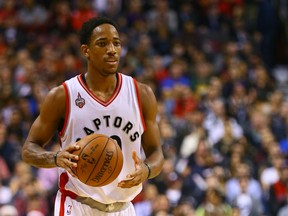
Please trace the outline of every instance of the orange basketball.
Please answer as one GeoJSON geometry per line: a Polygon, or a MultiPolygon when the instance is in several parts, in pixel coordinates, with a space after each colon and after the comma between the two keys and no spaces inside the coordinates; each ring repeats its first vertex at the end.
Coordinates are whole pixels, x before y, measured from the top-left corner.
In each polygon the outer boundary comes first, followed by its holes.
{"type": "Polygon", "coordinates": [[[108,184],[115,180],[118,176],[121,171],[123,164],[123,157],[122,152],[119,146],[116,141],[109,137],[105,135],[101,134],[91,134],[81,139],[76,143],[82,148],[72,153],[79,156],[79,159],[77,163],[77,167],[71,168],[80,181],[90,186],[97,187],[103,186],[108,184]]]}

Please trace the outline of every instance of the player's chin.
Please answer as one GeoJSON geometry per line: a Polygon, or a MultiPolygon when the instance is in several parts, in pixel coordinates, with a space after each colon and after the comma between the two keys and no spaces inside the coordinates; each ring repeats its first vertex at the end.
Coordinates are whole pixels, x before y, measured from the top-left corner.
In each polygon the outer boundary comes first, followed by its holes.
{"type": "Polygon", "coordinates": [[[116,74],[117,72],[117,68],[108,68],[105,70],[105,74],[110,75],[116,74]]]}
{"type": "Polygon", "coordinates": [[[107,69],[113,71],[117,71],[119,64],[119,62],[112,64],[107,64],[107,69]]]}

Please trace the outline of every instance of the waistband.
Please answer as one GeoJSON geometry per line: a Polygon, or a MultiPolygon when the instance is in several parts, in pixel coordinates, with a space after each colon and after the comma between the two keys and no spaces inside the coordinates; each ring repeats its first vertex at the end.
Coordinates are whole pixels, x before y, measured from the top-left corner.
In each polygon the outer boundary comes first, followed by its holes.
{"type": "Polygon", "coordinates": [[[129,206],[130,203],[128,202],[117,202],[109,204],[104,204],[93,199],[89,197],[85,197],[77,196],[76,200],[81,203],[84,204],[88,205],[92,208],[98,209],[99,211],[106,212],[116,212],[121,211],[125,209],[129,206]]]}
{"type": "Polygon", "coordinates": [[[106,212],[116,212],[121,211],[125,209],[129,206],[130,202],[117,202],[109,204],[105,204],[97,201],[89,197],[84,197],[80,196],[73,192],[68,190],[62,189],[60,187],[60,191],[64,196],[68,196],[83,204],[85,204],[91,207],[92,208],[98,209],[99,211],[106,212]]]}

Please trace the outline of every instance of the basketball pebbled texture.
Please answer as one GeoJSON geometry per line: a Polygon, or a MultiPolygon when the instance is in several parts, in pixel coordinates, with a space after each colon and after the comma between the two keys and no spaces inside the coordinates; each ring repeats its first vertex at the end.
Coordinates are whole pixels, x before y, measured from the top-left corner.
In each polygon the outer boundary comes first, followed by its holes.
{"type": "Polygon", "coordinates": [[[109,137],[105,135],[101,134],[91,134],[81,139],[77,143],[81,148],[78,150],[73,152],[73,154],[78,155],[79,159],[77,163],[77,167],[72,168],[73,173],[77,176],[80,181],[87,185],[95,187],[105,186],[115,180],[121,172],[123,164],[123,155],[121,150],[119,146],[116,141],[109,137]]]}

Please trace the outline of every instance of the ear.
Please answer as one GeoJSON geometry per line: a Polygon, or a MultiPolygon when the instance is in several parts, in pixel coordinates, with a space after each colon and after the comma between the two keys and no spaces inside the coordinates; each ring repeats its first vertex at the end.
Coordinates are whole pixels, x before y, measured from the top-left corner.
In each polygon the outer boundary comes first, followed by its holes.
{"type": "Polygon", "coordinates": [[[81,50],[83,54],[83,56],[84,54],[86,58],[89,58],[89,47],[88,46],[84,44],[85,45],[81,45],[81,50]]]}

